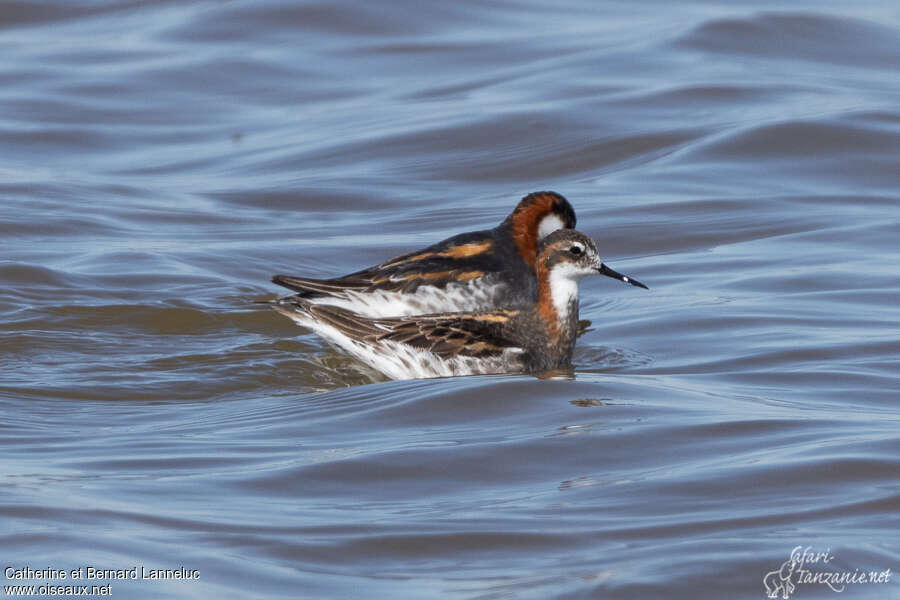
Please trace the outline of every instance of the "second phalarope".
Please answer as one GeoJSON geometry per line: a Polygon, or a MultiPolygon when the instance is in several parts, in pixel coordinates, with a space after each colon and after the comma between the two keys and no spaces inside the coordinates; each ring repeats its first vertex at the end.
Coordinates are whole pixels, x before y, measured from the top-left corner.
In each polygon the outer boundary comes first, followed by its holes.
{"type": "Polygon", "coordinates": [[[301,296],[286,297],[275,304],[274,309],[320,335],[391,378],[403,379],[514,372],[542,372],[568,365],[573,351],[578,324],[578,282],[587,275],[603,274],[646,289],[645,285],[607,267],[600,259],[593,241],[587,235],[571,230],[560,230],[549,235],[542,243],[536,265],[537,301],[524,308],[477,312],[432,314],[401,318],[370,318],[337,306],[314,303],[301,296]]]}
{"type": "Polygon", "coordinates": [[[564,197],[554,192],[534,192],[524,197],[510,215],[497,228],[460,234],[423,249],[396,257],[376,266],[334,279],[322,280],[282,275],[273,276],[273,282],[295,291],[307,304],[338,306],[369,317],[391,317],[430,313],[490,310],[499,306],[518,307],[534,302],[536,295],[534,263],[540,241],[555,230],[575,227],[575,211],[564,197]]]}

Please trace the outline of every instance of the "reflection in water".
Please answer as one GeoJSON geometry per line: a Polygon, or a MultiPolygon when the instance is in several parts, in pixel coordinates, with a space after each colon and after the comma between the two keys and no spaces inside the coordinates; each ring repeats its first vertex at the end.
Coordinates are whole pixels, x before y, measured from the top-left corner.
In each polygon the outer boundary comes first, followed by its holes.
{"type": "Polygon", "coordinates": [[[569,380],[575,379],[575,372],[574,367],[568,366],[570,367],[562,367],[535,374],[538,379],[546,379],[569,380]]]}
{"type": "Polygon", "coordinates": [[[590,328],[592,324],[590,320],[582,319],[578,321],[577,332],[576,338],[580,337],[589,332],[593,330],[590,328]]]}
{"type": "Polygon", "coordinates": [[[600,399],[587,398],[587,399],[570,400],[570,404],[577,406],[584,407],[603,406],[612,403],[611,399],[606,398],[600,399]]]}
{"type": "Polygon", "coordinates": [[[577,348],[573,360],[580,371],[599,373],[613,371],[627,371],[650,365],[654,361],[651,356],[643,352],[633,349],[596,346],[589,346],[590,340],[585,339],[582,348],[577,348]]]}
{"type": "Polygon", "coordinates": [[[609,422],[592,422],[594,423],[576,424],[564,425],[557,428],[556,432],[550,435],[556,437],[568,435],[575,435],[590,434],[595,432],[595,428],[605,428],[609,426],[609,422]]]}
{"type": "Polygon", "coordinates": [[[562,481],[559,485],[558,489],[562,491],[570,489],[586,487],[592,486],[601,484],[598,480],[588,476],[582,476],[571,480],[562,481]]]}

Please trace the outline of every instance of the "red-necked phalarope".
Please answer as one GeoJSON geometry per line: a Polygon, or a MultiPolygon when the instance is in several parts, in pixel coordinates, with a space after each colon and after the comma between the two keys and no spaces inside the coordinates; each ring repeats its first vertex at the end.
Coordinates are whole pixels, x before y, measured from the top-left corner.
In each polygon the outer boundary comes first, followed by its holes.
{"type": "Polygon", "coordinates": [[[546,191],[528,194],[500,225],[492,229],[460,234],[423,249],[402,255],[370,268],[335,279],[321,280],[281,275],[273,276],[273,282],[293,290],[308,304],[337,306],[368,317],[391,317],[442,312],[465,312],[494,309],[501,305],[513,308],[533,303],[537,293],[534,266],[539,242],[555,230],[575,227],[576,216],[569,202],[557,193],[546,191]]]}
{"type": "Polygon", "coordinates": [[[584,276],[603,274],[646,289],[644,285],[607,267],[599,258],[593,241],[583,233],[564,229],[551,234],[543,240],[536,264],[537,300],[527,307],[479,312],[442,313],[396,318],[370,318],[337,306],[314,303],[299,295],[282,299],[274,309],[320,335],[391,378],[403,379],[514,372],[541,372],[567,365],[571,359],[578,324],[578,283],[584,276]]]}

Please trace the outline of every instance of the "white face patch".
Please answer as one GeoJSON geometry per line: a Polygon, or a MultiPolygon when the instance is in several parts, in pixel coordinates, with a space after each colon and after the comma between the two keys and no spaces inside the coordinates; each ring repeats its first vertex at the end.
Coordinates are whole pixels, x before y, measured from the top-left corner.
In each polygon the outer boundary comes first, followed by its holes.
{"type": "Polygon", "coordinates": [[[570,263],[563,263],[552,268],[549,274],[550,293],[555,308],[560,319],[566,319],[570,306],[573,302],[577,305],[578,297],[578,283],[588,272],[570,263]]]}
{"type": "Polygon", "coordinates": [[[562,220],[555,214],[552,213],[545,216],[541,221],[538,228],[538,238],[540,241],[555,231],[565,228],[562,220]]]}

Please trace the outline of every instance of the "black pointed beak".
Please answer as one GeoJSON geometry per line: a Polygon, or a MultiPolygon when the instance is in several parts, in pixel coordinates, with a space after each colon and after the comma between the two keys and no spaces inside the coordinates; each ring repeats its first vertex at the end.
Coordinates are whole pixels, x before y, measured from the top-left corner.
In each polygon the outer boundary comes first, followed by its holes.
{"type": "Polygon", "coordinates": [[[627,276],[621,274],[603,264],[596,270],[602,274],[644,289],[649,289],[647,286],[627,276]]]}

